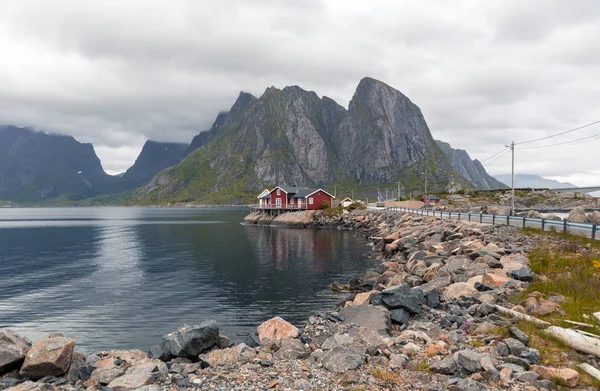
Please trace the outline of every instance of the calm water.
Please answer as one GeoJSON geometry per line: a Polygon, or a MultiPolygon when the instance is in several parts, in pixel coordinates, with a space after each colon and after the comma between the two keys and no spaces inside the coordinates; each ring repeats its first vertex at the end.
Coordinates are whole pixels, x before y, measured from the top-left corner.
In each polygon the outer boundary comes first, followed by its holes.
{"type": "Polygon", "coordinates": [[[341,297],[329,291],[328,286],[332,280],[345,281],[371,263],[364,254],[368,252],[365,240],[351,232],[255,227],[238,224],[248,209],[94,208],[32,208],[28,209],[0,209],[0,327],[9,327],[33,340],[57,331],[78,339],[78,349],[89,352],[112,348],[147,348],[160,341],[160,337],[185,323],[190,324],[213,318],[220,322],[222,333],[234,340],[249,332],[266,319],[279,315],[299,325],[313,310],[330,310],[341,297]]]}

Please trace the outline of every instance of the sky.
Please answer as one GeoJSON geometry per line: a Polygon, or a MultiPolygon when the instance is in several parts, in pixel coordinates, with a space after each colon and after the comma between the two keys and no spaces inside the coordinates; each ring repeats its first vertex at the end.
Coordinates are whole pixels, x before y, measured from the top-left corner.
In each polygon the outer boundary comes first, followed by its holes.
{"type": "MultiPolygon", "coordinates": [[[[487,160],[512,141],[518,143],[548,136],[600,120],[600,2],[596,0],[501,0],[405,1],[233,0],[227,1],[173,0],[0,0],[0,123],[72,135],[81,142],[92,142],[107,173],[124,172],[134,161],[146,139],[189,143],[194,135],[209,128],[219,111],[228,111],[241,90],[260,96],[268,86],[295,85],[331,97],[346,108],[361,78],[371,76],[399,89],[420,107],[434,137],[448,142],[483,162],[490,175],[510,173],[510,153],[504,153],[487,160]]],[[[539,175],[580,185],[600,185],[600,137],[550,148],[537,148],[600,134],[600,123],[568,134],[516,147],[516,173],[539,175]]]]}

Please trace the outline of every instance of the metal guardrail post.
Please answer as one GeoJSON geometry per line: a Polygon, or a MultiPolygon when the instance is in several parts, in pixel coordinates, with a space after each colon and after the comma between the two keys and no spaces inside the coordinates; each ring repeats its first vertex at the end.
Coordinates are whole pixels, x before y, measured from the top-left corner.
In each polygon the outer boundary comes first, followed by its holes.
{"type": "Polygon", "coordinates": [[[492,216],[492,225],[495,225],[495,220],[496,216],[494,213],[492,216]]]}
{"type": "Polygon", "coordinates": [[[593,240],[596,239],[596,235],[597,227],[599,225],[594,224],[592,227],[592,230],[591,237],[593,240]]]}
{"type": "Polygon", "coordinates": [[[568,222],[566,221],[569,221],[565,218],[564,220],[563,218],[563,232],[565,232],[566,234],[568,227],[568,222]]]}
{"type": "Polygon", "coordinates": [[[468,220],[470,223],[471,219],[471,214],[469,211],[468,216],[468,220]]]}
{"type": "Polygon", "coordinates": [[[510,216],[508,215],[506,216],[507,226],[510,226],[510,216]]]}
{"type": "Polygon", "coordinates": [[[542,231],[545,231],[545,220],[546,219],[542,218],[542,231]]]}
{"type": "Polygon", "coordinates": [[[483,215],[481,212],[479,215],[480,219],[480,223],[484,222],[483,221],[483,215]]]}
{"type": "Polygon", "coordinates": [[[526,226],[526,217],[523,217],[523,230],[526,226]]]}
{"type": "Polygon", "coordinates": [[[458,212],[458,221],[462,220],[461,219],[461,214],[462,213],[458,212]]]}

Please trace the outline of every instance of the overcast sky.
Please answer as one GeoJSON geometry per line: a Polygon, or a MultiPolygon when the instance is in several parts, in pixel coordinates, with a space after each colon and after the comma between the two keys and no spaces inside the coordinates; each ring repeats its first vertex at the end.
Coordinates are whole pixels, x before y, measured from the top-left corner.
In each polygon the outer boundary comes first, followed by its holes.
{"type": "MultiPolygon", "coordinates": [[[[75,136],[81,142],[92,142],[108,173],[122,172],[133,163],[145,140],[189,142],[196,133],[210,127],[218,112],[229,109],[242,89],[259,97],[268,86],[296,85],[331,97],[346,107],[361,77],[372,76],[399,89],[421,108],[435,138],[446,141],[483,161],[503,148],[504,144],[534,139],[600,120],[600,0],[482,1],[340,1],[239,0],[235,1],[127,0],[0,0],[0,123],[28,126],[75,136]]],[[[517,172],[537,174],[582,185],[600,185],[600,137],[566,146],[517,152],[517,172]]],[[[600,124],[570,134],[521,146],[536,147],[600,134],[600,124]]],[[[510,173],[509,153],[483,164],[491,174],[510,173]]]]}

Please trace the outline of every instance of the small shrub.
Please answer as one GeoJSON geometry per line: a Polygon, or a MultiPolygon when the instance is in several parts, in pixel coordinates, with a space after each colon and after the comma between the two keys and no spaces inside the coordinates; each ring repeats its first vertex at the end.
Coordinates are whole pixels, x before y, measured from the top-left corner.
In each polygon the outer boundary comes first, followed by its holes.
{"type": "Polygon", "coordinates": [[[331,208],[331,205],[329,201],[323,201],[322,203],[322,207],[323,209],[327,209],[331,208]]]}

